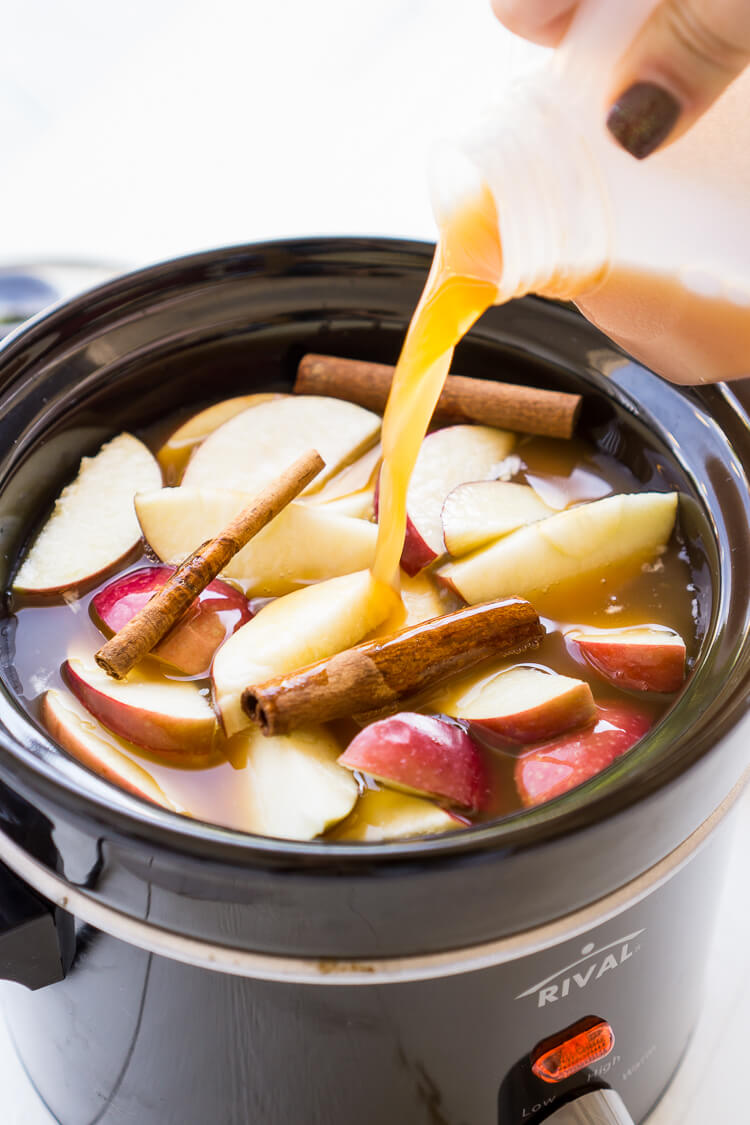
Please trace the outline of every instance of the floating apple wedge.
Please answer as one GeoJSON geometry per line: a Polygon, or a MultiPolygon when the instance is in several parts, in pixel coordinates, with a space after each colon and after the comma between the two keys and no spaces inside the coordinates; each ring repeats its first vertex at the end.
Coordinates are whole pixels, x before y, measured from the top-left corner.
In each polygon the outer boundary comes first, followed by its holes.
{"type": "Polygon", "coordinates": [[[104,445],[95,456],[82,459],[77,477],[63,489],[55,503],[54,509],[27,554],[14,580],[13,590],[20,595],[49,597],[69,593],[81,593],[95,585],[121,564],[140,541],[140,531],[133,507],[133,495],[140,490],[159,488],[162,478],[158,463],[143,443],[128,433],[123,433],[104,445]]]}
{"type": "Polygon", "coordinates": [[[437,709],[470,722],[473,726],[512,742],[528,743],[550,738],[590,722],[595,716],[596,710],[590,686],[584,681],[550,672],[531,666],[520,665],[480,679],[444,708],[438,700],[437,709]]]}
{"type": "Polygon", "coordinates": [[[123,680],[114,680],[94,663],[71,657],[63,666],[63,675],[70,689],[86,710],[110,730],[137,746],[181,765],[208,765],[220,757],[216,719],[210,704],[193,681],[169,681],[153,671],[143,662],[123,680]]]}
{"type": "Polygon", "coordinates": [[[184,473],[183,484],[188,486],[232,489],[255,494],[277,477],[296,459],[313,446],[320,454],[327,466],[306,490],[315,490],[344,466],[357,458],[378,440],[381,419],[363,408],[341,400],[316,396],[290,396],[255,406],[235,416],[217,429],[195,450],[184,473]]]}
{"type": "Polygon", "coordinates": [[[595,722],[582,730],[569,733],[530,749],[518,759],[515,769],[516,788],[523,803],[527,807],[542,803],[575,787],[609,767],[615,759],[635,745],[647,732],[651,725],[651,718],[646,712],[625,704],[614,704],[609,706],[598,706],[595,722]]]}
{"type": "Polygon", "coordinates": [[[389,617],[376,631],[376,636],[387,636],[404,628],[439,617],[460,607],[459,599],[446,590],[439,590],[435,581],[429,573],[421,573],[414,576],[401,575],[400,584],[400,603],[389,617]]]}
{"type": "Polygon", "coordinates": [[[407,496],[407,529],[401,561],[403,571],[412,576],[445,551],[441,514],[444,502],[448,494],[459,484],[487,477],[509,453],[515,442],[514,434],[490,427],[471,425],[455,425],[428,434],[422,444],[409,485],[407,496]]]}
{"type": "Polygon", "coordinates": [[[401,599],[406,611],[403,627],[418,624],[443,615],[459,607],[457,601],[454,605],[449,598],[445,596],[445,592],[440,590],[432,577],[426,574],[419,574],[413,577],[402,576],[400,586],[401,599]]]}
{"type": "Polygon", "coordinates": [[[569,509],[512,532],[461,560],[442,566],[439,575],[470,604],[513,594],[533,600],[553,587],[573,581],[584,581],[613,567],[628,564],[634,568],[651,559],[665,547],[673,530],[679,494],[668,492],[616,495],[569,509]]]}
{"type": "Polygon", "coordinates": [[[262,393],[234,397],[220,401],[202,410],[191,417],[174,431],[157,453],[158,460],[169,483],[178,483],[193,450],[221,425],[243,411],[283,396],[273,393],[262,393]]]}
{"type": "Polygon", "coordinates": [[[330,514],[335,514],[372,522],[374,518],[374,489],[366,488],[322,503],[320,507],[330,514]]]}
{"type": "MultiPolygon", "coordinates": [[[[217,579],[204,589],[182,619],[153,650],[152,655],[186,675],[207,675],[215,652],[227,637],[252,618],[253,614],[244,595],[226,582],[217,579]]],[[[175,571],[171,566],[139,568],[115,579],[95,595],[90,605],[90,612],[94,621],[106,636],[114,635],[139,612],[175,571]]]]}
{"type": "Polygon", "coordinates": [[[367,489],[373,492],[382,459],[382,447],[379,442],[351,464],[347,466],[334,476],[316,492],[309,497],[311,502],[327,503],[367,489]]]}
{"type": "Polygon", "coordinates": [[[527,485],[496,480],[492,481],[474,481],[460,485],[449,493],[442,508],[442,523],[446,549],[453,556],[463,555],[516,529],[554,514],[554,509],[545,504],[534,490],[527,485]]]}
{"type": "Polygon", "coordinates": [[[339,760],[342,765],[368,774],[385,785],[419,796],[437,797],[466,808],[477,809],[483,804],[487,789],[487,780],[480,750],[461,726],[430,715],[404,712],[373,723],[357,734],[339,760]]]}
{"type": "Polygon", "coordinates": [[[226,734],[231,735],[251,723],[241,706],[242,693],[248,685],[262,683],[274,676],[297,669],[357,644],[390,615],[398,604],[398,595],[387,585],[376,581],[367,570],[308,586],[279,598],[263,607],[252,620],[229,638],[216,654],[212,669],[214,701],[219,711],[226,734]]]}
{"type": "Polygon", "coordinates": [[[41,718],[52,738],[74,758],[105,779],[134,794],[160,806],[177,811],[177,806],[168,798],[154,779],[148,772],[109,742],[97,730],[97,724],[73,698],[65,699],[59,691],[49,690],[44,695],[41,706],[41,718]]]}
{"type": "Polygon", "coordinates": [[[237,775],[237,802],[247,817],[243,821],[244,831],[267,836],[303,840],[312,839],[348,816],[357,801],[358,788],[353,776],[336,762],[341,748],[335,738],[322,726],[302,727],[288,735],[266,737],[255,727],[248,728],[235,735],[231,743],[241,742],[247,765],[237,775]]]}
{"type": "Polygon", "coordinates": [[[600,630],[596,632],[574,631],[567,634],[566,639],[577,647],[589,664],[611,683],[627,689],[668,693],[678,691],[684,682],[686,651],[685,641],[675,632],[660,626],[645,626],[638,628],[600,630]]]}
{"type": "MultiPolygon", "coordinates": [[[[328,511],[328,506],[291,503],[233,557],[223,572],[224,577],[237,579],[250,596],[279,596],[309,583],[358,571],[370,566],[374,558],[377,528],[366,521],[328,511]]],[[[202,543],[220,533],[228,522],[253,499],[248,494],[184,486],[139,494],[134,503],[144,536],[152,549],[163,561],[176,564],[186,557],[202,543]]]]}
{"type": "Polygon", "coordinates": [[[386,789],[368,789],[359,798],[353,811],[345,822],[331,832],[327,838],[334,840],[373,842],[441,834],[465,827],[465,823],[431,801],[386,789]]]}

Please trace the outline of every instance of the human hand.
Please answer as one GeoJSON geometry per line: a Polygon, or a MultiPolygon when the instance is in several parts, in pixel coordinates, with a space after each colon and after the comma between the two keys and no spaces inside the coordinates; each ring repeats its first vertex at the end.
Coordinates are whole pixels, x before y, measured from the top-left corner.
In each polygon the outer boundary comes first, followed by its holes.
{"type": "MultiPolygon", "coordinates": [[[[750,2],[746,0],[661,0],[617,65],[613,77],[607,126],[616,140],[632,155],[640,160],[688,130],[750,62],[750,2]]],[[[491,0],[496,15],[511,31],[544,45],[555,46],[565,34],[578,5],[577,0],[491,0]]],[[[615,4],[628,0],[609,0],[615,4]]]]}

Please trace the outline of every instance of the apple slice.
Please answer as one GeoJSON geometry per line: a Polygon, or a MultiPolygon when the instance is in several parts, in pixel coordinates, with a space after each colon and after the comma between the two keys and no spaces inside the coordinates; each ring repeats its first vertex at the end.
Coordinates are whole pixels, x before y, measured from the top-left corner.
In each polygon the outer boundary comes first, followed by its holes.
{"type": "MultiPolygon", "coordinates": [[[[203,590],[187,614],[152,651],[152,655],[186,675],[207,675],[215,652],[227,637],[252,618],[253,614],[244,595],[225,582],[216,580],[203,590]]],[[[90,612],[94,621],[107,637],[117,633],[142,608],[174,572],[174,567],[143,567],[118,577],[97,593],[90,604],[90,612]]]]}
{"type": "Polygon", "coordinates": [[[76,701],[73,697],[66,699],[57,690],[48,690],[43,697],[41,707],[41,719],[53,739],[74,758],[105,779],[134,794],[151,802],[174,811],[179,811],[150,774],[98,733],[98,725],[76,701]]]}
{"type": "Polygon", "coordinates": [[[602,630],[590,633],[579,630],[566,633],[566,640],[573,642],[589,664],[611,683],[626,689],[670,693],[678,691],[684,682],[685,674],[686,645],[678,633],[660,626],[648,625],[642,627],[602,630]]]}
{"type": "Polygon", "coordinates": [[[581,731],[572,732],[532,748],[518,759],[515,769],[516,786],[523,804],[528,807],[542,803],[575,787],[607,768],[615,759],[635,745],[651,727],[650,715],[624,703],[597,707],[596,721],[581,731]]]}
{"type": "MultiPolygon", "coordinates": [[[[238,774],[237,800],[247,817],[242,819],[244,830],[256,834],[289,839],[310,840],[349,815],[357,800],[358,788],[353,776],[336,762],[341,748],[335,738],[322,726],[311,726],[298,729],[289,735],[266,737],[254,726],[235,734],[231,744],[239,743],[247,764],[238,774]]],[[[233,747],[232,754],[237,753],[239,747],[233,747]]]]}
{"type": "Polygon", "coordinates": [[[597,500],[612,494],[613,489],[610,483],[602,478],[596,471],[583,465],[567,466],[568,472],[555,472],[553,463],[548,471],[538,472],[528,466],[524,472],[525,480],[553,510],[561,510],[573,504],[597,500]]]}
{"type": "Polygon", "coordinates": [[[439,834],[456,830],[465,826],[464,822],[433,802],[387,789],[368,789],[362,794],[349,818],[329,834],[330,839],[343,842],[350,841],[377,842],[439,834]]]}
{"type": "Polygon", "coordinates": [[[124,679],[119,681],[112,679],[94,663],[73,657],[63,664],[63,675],[72,692],[88,711],[107,728],[135,745],[180,765],[207,765],[219,759],[217,722],[210,704],[194,681],[170,681],[153,672],[144,661],[124,679]]]}
{"type": "Polygon", "coordinates": [[[418,624],[446,614],[459,606],[451,603],[451,599],[445,596],[445,591],[440,591],[433,578],[425,573],[411,577],[402,575],[400,586],[401,599],[406,612],[402,627],[418,624]]]}
{"type": "Polygon", "coordinates": [[[320,505],[326,512],[372,522],[374,518],[374,489],[366,488],[325,502],[320,505]]]}
{"type": "MultiPolygon", "coordinates": [[[[240,581],[249,596],[276,596],[288,593],[303,585],[365,569],[373,563],[378,528],[368,522],[328,511],[327,506],[291,503],[281,512],[233,558],[223,572],[224,576],[240,581]]],[[[204,542],[218,534],[237,513],[252,500],[247,494],[183,486],[139,495],[134,503],[144,536],[152,549],[165,562],[177,564],[204,542]]]]}
{"type": "Polygon", "coordinates": [[[472,725],[512,742],[529,743],[551,738],[570,729],[584,725],[594,718],[596,710],[590,686],[584,681],[546,671],[536,667],[520,665],[481,679],[466,689],[448,706],[436,705],[437,710],[470,721],[472,725]]]}
{"type": "Polygon", "coordinates": [[[442,521],[445,544],[449,553],[454,556],[462,555],[521,527],[552,515],[554,510],[542,501],[533,488],[527,485],[494,480],[469,482],[460,485],[447,495],[442,510],[442,521]]]}
{"type": "Polygon", "coordinates": [[[426,573],[421,573],[411,577],[401,574],[400,585],[400,602],[392,614],[376,629],[375,636],[387,636],[404,628],[439,617],[460,607],[459,601],[446,590],[439,590],[432,576],[426,573]]]}
{"type": "Polygon", "coordinates": [[[343,469],[328,481],[320,490],[309,497],[310,502],[328,503],[367,489],[372,493],[377,479],[382,458],[382,447],[380,441],[358,459],[343,469]]]}
{"type": "Polygon", "coordinates": [[[253,619],[228,639],[215,656],[212,669],[214,700],[228,736],[249,725],[250,720],[241,707],[241,695],[249,684],[259,684],[276,675],[291,671],[355,645],[387,618],[398,604],[398,595],[387,585],[376,581],[367,570],[308,586],[276,599],[262,608],[253,619]]]}
{"type": "Polygon", "coordinates": [[[514,594],[532,601],[552,587],[572,580],[585,581],[611,567],[629,564],[634,568],[652,559],[667,543],[674,525],[679,495],[675,492],[657,493],[653,492],[611,496],[566,510],[515,531],[459,561],[443,566],[439,573],[468,603],[472,604],[514,594]]]}
{"type": "Polygon", "coordinates": [[[192,416],[175,430],[156,454],[168,483],[178,483],[182,475],[194,448],[199,445],[222,424],[245,410],[283,396],[273,393],[260,393],[229,398],[213,404],[192,416]]]}
{"type": "Polygon", "coordinates": [[[290,396],[256,406],[237,415],[218,428],[195,450],[184,473],[183,482],[186,486],[232,489],[255,494],[272,481],[296,459],[313,446],[318,451],[327,465],[306,491],[316,490],[340,469],[358,457],[377,441],[381,422],[379,417],[363,408],[341,400],[316,396],[290,396]]]}
{"type": "Polygon", "coordinates": [[[102,446],[95,456],[82,459],[77,477],[62,490],[49,517],[27,554],[14,580],[13,590],[20,595],[50,597],[70,593],[79,594],[95,585],[124,562],[140,541],[140,531],[133,507],[133,495],[140,490],[158,488],[162,479],[158,463],[143,443],[128,433],[123,433],[102,446]]]}
{"type": "Polygon", "coordinates": [[[491,427],[473,425],[455,425],[428,434],[422,443],[411,478],[407,494],[407,527],[400,567],[412,577],[445,551],[441,514],[445,498],[457,485],[489,476],[494,468],[510,453],[515,441],[514,434],[491,427]]]}
{"type": "Polygon", "coordinates": [[[437,797],[467,808],[478,809],[484,801],[487,789],[487,780],[480,750],[462,727],[457,724],[429,715],[403,712],[373,723],[358,733],[338,760],[349,769],[364,772],[386,785],[415,795],[437,797]]]}

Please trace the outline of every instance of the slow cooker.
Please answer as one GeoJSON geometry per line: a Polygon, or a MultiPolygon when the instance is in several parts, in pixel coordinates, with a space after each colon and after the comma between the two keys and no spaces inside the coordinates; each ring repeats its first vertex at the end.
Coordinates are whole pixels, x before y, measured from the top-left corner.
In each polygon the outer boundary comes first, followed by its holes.
{"type": "MultiPolygon", "coordinates": [[[[569,307],[529,298],[489,311],[458,349],[454,367],[467,375],[580,391],[586,399],[580,429],[595,445],[625,462],[645,487],[671,485],[683,492],[681,519],[695,577],[694,610],[702,642],[688,687],[647,737],[603,774],[544,806],[452,835],[384,844],[300,843],[253,837],[174,815],[115,789],[57,750],[19,701],[13,668],[14,618],[6,604],[0,637],[0,858],[3,862],[0,955],[3,975],[28,985],[9,994],[6,1014],[16,1049],[40,1096],[62,1125],[537,1125],[624,1125],[642,1122],[677,1068],[699,1010],[703,972],[735,804],[748,762],[747,700],[750,683],[750,421],[736,393],[723,385],[693,389],[669,385],[626,357],[569,307]]],[[[43,314],[8,337],[0,350],[0,522],[3,588],[24,541],[81,457],[118,429],[142,427],[177,407],[256,389],[288,389],[300,356],[311,350],[393,363],[428,269],[432,249],[425,244],[373,239],[311,239],[225,249],[177,260],[119,278],[43,314]]]]}

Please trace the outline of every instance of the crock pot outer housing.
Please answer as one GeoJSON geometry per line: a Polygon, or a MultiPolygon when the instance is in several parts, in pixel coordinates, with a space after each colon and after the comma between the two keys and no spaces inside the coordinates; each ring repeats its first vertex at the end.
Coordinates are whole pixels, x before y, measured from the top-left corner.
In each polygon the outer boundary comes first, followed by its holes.
{"type": "MultiPolygon", "coordinates": [[[[247,836],[171,814],[115,789],[55,749],[43,730],[25,713],[14,692],[12,615],[2,621],[0,665],[0,829],[34,859],[97,902],[152,926],[237,950],[336,960],[418,955],[491,941],[557,919],[627,883],[675,849],[714,811],[743,773],[748,756],[741,729],[750,675],[748,419],[735,394],[723,386],[689,389],[669,385],[627,358],[572,309],[529,297],[487,313],[458,349],[453,369],[466,375],[578,391],[586,398],[579,432],[628,465],[643,487],[681,491],[681,527],[690,547],[701,648],[689,687],[638,748],[591,782],[540,808],[441,838],[380,844],[299,843],[247,836]]],[[[312,350],[393,363],[428,269],[432,250],[428,244],[380,239],[309,239],[230,248],[179,259],[122,277],[54,309],[12,334],[0,349],[0,539],[3,588],[7,587],[18,552],[79,460],[116,431],[145,426],[179,407],[255,390],[289,390],[301,354],[312,350]]]]}

